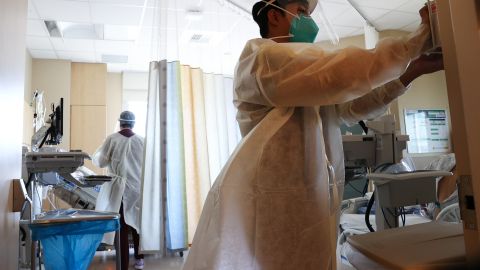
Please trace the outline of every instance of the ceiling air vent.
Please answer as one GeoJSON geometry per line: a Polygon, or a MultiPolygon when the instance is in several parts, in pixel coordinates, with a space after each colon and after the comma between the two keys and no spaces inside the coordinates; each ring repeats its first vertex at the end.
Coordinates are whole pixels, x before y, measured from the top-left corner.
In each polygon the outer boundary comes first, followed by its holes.
{"type": "Polygon", "coordinates": [[[50,36],[53,37],[62,37],[62,34],[60,29],[56,21],[49,20],[45,20],[44,22],[46,27],[48,31],[50,36]]]}

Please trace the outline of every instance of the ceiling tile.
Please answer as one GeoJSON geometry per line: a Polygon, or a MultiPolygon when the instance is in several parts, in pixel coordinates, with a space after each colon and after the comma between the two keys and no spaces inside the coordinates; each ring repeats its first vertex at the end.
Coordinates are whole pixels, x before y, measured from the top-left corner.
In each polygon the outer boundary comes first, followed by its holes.
{"type": "Polygon", "coordinates": [[[77,22],[90,23],[90,13],[89,6],[88,2],[71,1],[49,0],[35,0],[35,5],[37,8],[40,18],[45,19],[64,21],[73,22],[77,22]]]}
{"type": "Polygon", "coordinates": [[[79,52],[71,51],[57,51],[58,57],[59,59],[70,60],[76,62],[92,62],[90,63],[96,62],[95,59],[95,54],[92,52],[87,52],[77,51],[79,52]]]}
{"type": "Polygon", "coordinates": [[[375,8],[390,9],[394,9],[411,0],[351,0],[353,3],[361,7],[370,7],[375,8]]]}
{"type": "Polygon", "coordinates": [[[341,26],[358,27],[363,27],[364,23],[364,19],[362,17],[353,7],[349,7],[348,9],[334,20],[332,22],[333,24],[341,26]]]}
{"type": "Polygon", "coordinates": [[[57,57],[54,51],[52,50],[39,50],[29,49],[30,55],[33,57],[31,58],[40,59],[57,59],[57,57]]]}
{"type": "Polygon", "coordinates": [[[71,39],[51,38],[53,46],[54,46],[55,50],[60,51],[67,51],[86,52],[94,52],[94,42],[93,40],[71,39]]]}
{"type": "Polygon", "coordinates": [[[28,18],[31,19],[38,19],[39,17],[39,16],[35,8],[34,4],[32,0],[29,0],[28,3],[28,18]]]}
{"type": "Polygon", "coordinates": [[[160,36],[161,30],[160,30],[157,28],[142,28],[141,32],[140,33],[136,42],[139,45],[145,45],[156,44],[158,41],[158,37],[160,36]]]}
{"type": "Polygon", "coordinates": [[[138,39],[140,30],[139,27],[135,26],[112,25],[111,25],[104,25],[104,39],[107,40],[134,40],[138,39]]]}
{"type": "Polygon", "coordinates": [[[374,8],[366,7],[359,7],[359,9],[367,19],[371,22],[383,16],[389,12],[391,11],[387,9],[374,8]]]}
{"type": "MultiPolygon", "coordinates": [[[[345,12],[352,7],[346,2],[341,3],[327,2],[323,2],[322,6],[327,17],[331,21],[335,19],[341,14],[345,12]]],[[[316,19],[320,19],[320,13],[321,15],[320,9],[316,9],[312,14],[311,16],[316,19]]]]}
{"type": "Polygon", "coordinates": [[[411,13],[401,12],[397,11],[393,11],[376,20],[372,23],[379,29],[377,30],[399,29],[400,29],[418,20],[419,20],[419,16],[415,14],[411,13]]]}
{"type": "MultiPolygon", "coordinates": [[[[143,6],[145,2],[145,0],[85,0],[88,1],[91,3],[98,3],[113,4],[117,5],[134,6],[143,6]]],[[[147,0],[147,2],[151,2],[153,0],[147,0]]]]}
{"type": "Polygon", "coordinates": [[[49,38],[47,37],[37,37],[27,36],[26,41],[27,46],[29,49],[40,50],[53,50],[52,45],[49,38]]]}
{"type": "Polygon", "coordinates": [[[418,26],[419,28],[420,22],[420,18],[419,20],[412,23],[402,28],[402,30],[409,32],[413,32],[413,31],[417,30],[418,26]]]}
{"type": "Polygon", "coordinates": [[[44,21],[40,20],[33,20],[29,19],[27,22],[27,35],[30,36],[36,36],[49,37],[48,33],[45,26],[44,21]]]}
{"type": "Polygon", "coordinates": [[[97,53],[100,52],[107,54],[121,54],[128,55],[130,51],[133,47],[135,42],[131,41],[112,41],[98,40],[96,41],[95,42],[95,50],[97,53]]]}
{"type": "MultiPolygon", "coordinates": [[[[172,10],[160,9],[148,8],[145,10],[145,14],[142,26],[145,27],[164,27],[172,28],[174,27],[183,28],[190,22],[189,18],[184,10],[172,10]]],[[[206,16],[200,15],[200,20],[206,16]]]]}
{"type": "Polygon", "coordinates": [[[128,25],[137,26],[140,22],[142,11],[142,7],[132,7],[115,5],[107,4],[101,4],[91,3],[92,22],[95,23],[117,25],[128,25]]]}
{"type": "Polygon", "coordinates": [[[365,33],[364,28],[361,28],[357,30],[349,34],[352,36],[364,35],[365,33]]]}
{"type": "Polygon", "coordinates": [[[397,8],[398,11],[411,12],[417,14],[418,14],[419,10],[425,5],[426,0],[411,0],[397,8]]]}

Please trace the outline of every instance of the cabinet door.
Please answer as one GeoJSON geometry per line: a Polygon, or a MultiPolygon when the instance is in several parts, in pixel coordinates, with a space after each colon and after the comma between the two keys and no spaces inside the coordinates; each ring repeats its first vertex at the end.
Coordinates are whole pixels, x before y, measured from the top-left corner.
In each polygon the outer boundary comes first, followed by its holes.
{"type": "MultiPolygon", "coordinates": [[[[81,150],[91,155],[93,155],[96,149],[102,144],[106,137],[106,106],[71,106],[71,150],[81,150]]],[[[97,167],[92,164],[91,161],[85,161],[85,166],[92,170],[98,174],[104,174],[104,170],[97,167]]]]}
{"type": "Polygon", "coordinates": [[[102,106],[106,104],[106,84],[107,72],[105,64],[72,63],[71,72],[71,105],[98,105],[102,106]]]}

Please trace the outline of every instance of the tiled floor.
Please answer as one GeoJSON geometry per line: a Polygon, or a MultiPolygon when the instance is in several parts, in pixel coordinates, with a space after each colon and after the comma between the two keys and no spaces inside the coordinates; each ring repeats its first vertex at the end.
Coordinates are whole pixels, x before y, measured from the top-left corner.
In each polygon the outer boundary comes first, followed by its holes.
{"type": "MultiPolygon", "coordinates": [[[[187,253],[183,258],[177,255],[164,258],[160,258],[155,255],[145,255],[145,265],[144,270],[181,270],[184,259],[187,253]]],[[[97,252],[88,270],[115,270],[115,253],[113,252],[101,251],[103,252],[97,252]]],[[[134,269],[133,266],[134,260],[133,255],[130,258],[130,263],[131,265],[129,269],[134,269]]]]}

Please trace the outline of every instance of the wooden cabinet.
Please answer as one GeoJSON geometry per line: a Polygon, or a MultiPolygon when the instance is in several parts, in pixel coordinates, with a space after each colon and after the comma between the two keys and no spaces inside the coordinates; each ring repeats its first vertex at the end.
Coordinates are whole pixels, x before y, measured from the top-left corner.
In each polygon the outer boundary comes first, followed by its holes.
{"type": "MultiPolygon", "coordinates": [[[[72,150],[78,149],[92,155],[95,151],[103,142],[107,136],[106,127],[107,112],[106,109],[106,85],[107,72],[106,65],[104,64],[72,63],[71,72],[71,116],[70,123],[71,139],[70,146],[72,150]]],[[[104,170],[96,167],[90,161],[86,161],[85,166],[99,174],[104,174],[104,170]]]]}
{"type": "Polygon", "coordinates": [[[71,70],[72,74],[71,79],[71,106],[80,105],[94,105],[105,106],[106,102],[107,68],[105,64],[76,63],[72,63],[71,70]]]}

